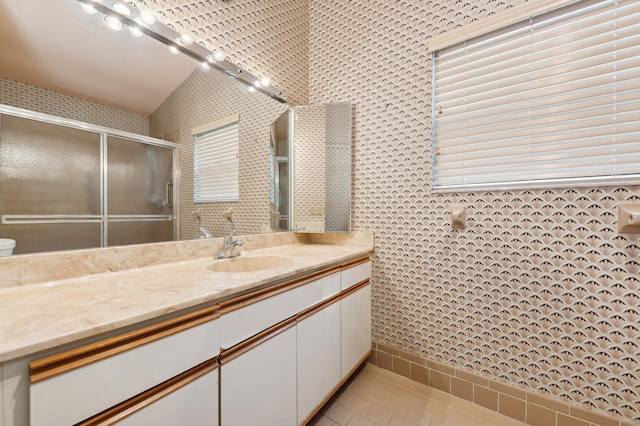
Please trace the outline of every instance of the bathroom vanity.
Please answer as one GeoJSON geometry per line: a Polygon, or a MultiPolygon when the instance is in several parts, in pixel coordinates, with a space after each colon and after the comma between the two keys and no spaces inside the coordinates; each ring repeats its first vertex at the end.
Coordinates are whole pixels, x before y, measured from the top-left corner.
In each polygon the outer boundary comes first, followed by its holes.
{"type": "MultiPolygon", "coordinates": [[[[246,249],[239,258],[216,261],[202,252],[217,253],[218,240],[167,243],[147,246],[154,254],[143,254],[142,246],[123,248],[112,256],[137,258],[137,267],[46,282],[10,286],[0,289],[0,342],[2,416],[0,426],[34,425],[170,424],[211,425],[304,425],[369,355],[371,343],[371,291],[370,286],[372,238],[286,233],[244,238],[246,249]],[[176,251],[172,263],[162,262],[159,252],[176,251]]],[[[24,282],[29,282],[26,265],[21,269],[14,266],[13,277],[21,270],[24,282]]],[[[35,255],[22,257],[25,263],[34,260],[35,255]]]]}

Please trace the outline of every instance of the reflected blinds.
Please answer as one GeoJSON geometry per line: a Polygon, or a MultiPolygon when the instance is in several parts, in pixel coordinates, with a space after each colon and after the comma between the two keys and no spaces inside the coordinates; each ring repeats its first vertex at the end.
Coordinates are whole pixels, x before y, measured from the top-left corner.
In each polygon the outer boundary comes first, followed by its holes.
{"type": "Polygon", "coordinates": [[[638,183],[640,179],[640,47],[640,1],[583,1],[435,52],[434,57],[433,137],[434,143],[432,189],[446,191],[493,188],[560,186],[601,183],[638,183]]]}
{"type": "Polygon", "coordinates": [[[194,154],[194,202],[210,202],[233,201],[239,200],[239,160],[238,156],[239,146],[239,121],[233,121],[203,132],[194,134],[195,141],[194,154]]]}

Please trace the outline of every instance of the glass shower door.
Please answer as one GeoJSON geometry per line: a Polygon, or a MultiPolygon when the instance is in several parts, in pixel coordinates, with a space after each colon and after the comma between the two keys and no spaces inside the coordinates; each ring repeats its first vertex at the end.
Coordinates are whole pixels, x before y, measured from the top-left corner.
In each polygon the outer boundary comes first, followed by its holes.
{"type": "Polygon", "coordinates": [[[101,143],[99,134],[87,131],[0,113],[0,238],[10,238],[16,240],[15,254],[97,247],[101,246],[102,228],[101,171],[101,143]]]}
{"type": "Polygon", "coordinates": [[[107,220],[105,232],[105,245],[110,246],[174,240],[175,233],[174,218],[173,149],[108,135],[106,147],[107,188],[106,192],[107,220]]]}

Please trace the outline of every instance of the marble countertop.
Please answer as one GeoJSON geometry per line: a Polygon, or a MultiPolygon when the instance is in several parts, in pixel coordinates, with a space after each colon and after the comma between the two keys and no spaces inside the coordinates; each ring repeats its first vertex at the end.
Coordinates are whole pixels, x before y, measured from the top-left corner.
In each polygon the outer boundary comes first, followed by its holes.
{"type": "Polygon", "coordinates": [[[241,256],[278,255],[291,256],[291,263],[287,266],[251,272],[232,273],[212,272],[206,268],[214,262],[213,256],[199,257],[193,259],[52,281],[0,289],[0,362],[24,356],[171,313],[206,303],[215,303],[243,293],[371,253],[373,247],[346,245],[320,244],[292,244],[247,251],[241,256]]]}

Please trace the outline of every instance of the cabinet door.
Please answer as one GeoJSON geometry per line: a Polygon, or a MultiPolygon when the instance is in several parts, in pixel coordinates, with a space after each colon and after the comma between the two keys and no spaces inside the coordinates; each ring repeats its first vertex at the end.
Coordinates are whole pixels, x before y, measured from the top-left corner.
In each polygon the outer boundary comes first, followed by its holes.
{"type": "Polygon", "coordinates": [[[297,329],[298,386],[298,424],[302,423],[324,400],[339,382],[341,378],[340,359],[340,303],[336,302],[298,322],[297,329]]]}
{"type": "Polygon", "coordinates": [[[341,290],[345,290],[371,277],[371,261],[367,261],[356,265],[345,270],[341,271],[341,290]]]}
{"type": "Polygon", "coordinates": [[[296,425],[296,327],[290,327],[285,330],[241,354],[227,361],[223,357],[220,373],[221,386],[220,397],[221,424],[226,426],[245,425],[276,426],[296,425]]]}
{"type": "Polygon", "coordinates": [[[173,378],[218,355],[219,351],[219,333],[216,306],[184,315],[35,361],[30,364],[30,426],[66,426],[91,417],[173,378]]]}
{"type": "Polygon", "coordinates": [[[216,369],[190,383],[175,390],[158,400],[125,418],[116,424],[120,426],[146,426],[151,425],[180,426],[184,425],[195,426],[218,426],[218,370],[216,369]]]}
{"type": "Polygon", "coordinates": [[[224,313],[221,318],[221,347],[227,349],[286,319],[291,317],[303,310],[323,301],[340,292],[340,273],[335,273],[312,281],[308,283],[256,302],[247,304],[248,300],[243,298],[222,302],[223,311],[236,304],[243,307],[234,309],[224,313]]]}
{"type": "Polygon", "coordinates": [[[367,284],[341,300],[341,376],[346,377],[362,358],[366,356],[371,347],[371,285],[367,284]]]}

